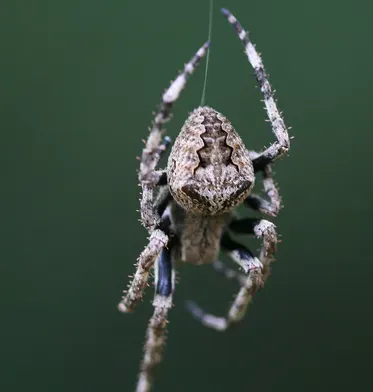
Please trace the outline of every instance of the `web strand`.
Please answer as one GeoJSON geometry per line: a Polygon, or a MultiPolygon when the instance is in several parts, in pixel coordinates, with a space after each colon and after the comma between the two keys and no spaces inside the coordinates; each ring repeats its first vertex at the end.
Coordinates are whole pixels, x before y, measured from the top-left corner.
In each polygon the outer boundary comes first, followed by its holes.
{"type": "MultiPolygon", "coordinates": [[[[210,49],[207,53],[206,62],[205,73],[204,82],[200,106],[204,106],[205,102],[206,92],[207,81],[208,71],[209,62],[211,47],[210,49]]],[[[211,43],[212,29],[212,25],[213,5],[213,0],[209,0],[209,18],[208,35],[208,39],[211,43]]]]}

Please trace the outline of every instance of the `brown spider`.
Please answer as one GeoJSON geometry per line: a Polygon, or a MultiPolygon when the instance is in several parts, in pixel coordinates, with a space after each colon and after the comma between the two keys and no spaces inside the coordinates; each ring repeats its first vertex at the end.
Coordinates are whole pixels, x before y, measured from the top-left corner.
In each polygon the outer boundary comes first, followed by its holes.
{"type": "Polygon", "coordinates": [[[266,220],[249,218],[241,219],[234,218],[233,211],[239,204],[244,203],[255,210],[275,217],[280,209],[280,198],[272,177],[270,164],[287,153],[290,145],[288,133],[281,115],[278,110],[260,57],[245,31],[235,17],[225,9],[221,12],[234,27],[244,47],[264,97],[264,102],[276,141],[261,153],[249,152],[227,118],[212,108],[205,106],[196,108],[187,119],[171,150],[166,170],[155,170],[160,158],[170,142],[168,136],[162,141],[164,131],[163,126],[170,117],[171,108],[185,86],[187,80],[208,50],[209,42],[205,43],[197,52],[164,94],[141,158],[139,177],[142,188],[141,219],[150,234],[149,242],[139,257],[136,272],[127,292],[118,306],[121,312],[131,312],[142,297],[151,268],[155,267],[155,283],[154,312],[148,327],[144,353],[136,392],[150,391],[152,370],[162,357],[168,311],[171,307],[175,281],[175,264],[180,261],[196,264],[212,264],[216,270],[229,278],[237,279],[241,287],[226,317],[217,317],[206,313],[193,302],[188,302],[188,308],[197,319],[207,326],[222,331],[242,319],[253,295],[263,284],[268,275],[276,248],[277,236],[274,224],[266,220]],[[230,232],[252,234],[263,239],[263,245],[258,259],[248,248],[231,238],[230,232]],[[226,253],[244,270],[245,274],[233,271],[225,267],[217,258],[220,250],[226,253]],[[268,200],[251,193],[258,171],[263,175],[263,184],[268,200]]]}

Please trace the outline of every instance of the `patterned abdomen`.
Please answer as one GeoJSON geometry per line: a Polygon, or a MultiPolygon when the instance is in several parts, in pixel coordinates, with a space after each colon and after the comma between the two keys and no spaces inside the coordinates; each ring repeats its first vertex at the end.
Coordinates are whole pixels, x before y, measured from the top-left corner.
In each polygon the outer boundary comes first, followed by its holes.
{"type": "Polygon", "coordinates": [[[168,162],[168,179],[171,193],[178,204],[188,211],[211,215],[232,210],[237,204],[241,203],[248,194],[254,183],[254,174],[252,164],[247,151],[241,139],[227,119],[220,113],[209,107],[199,107],[190,114],[174,144],[168,162]]]}

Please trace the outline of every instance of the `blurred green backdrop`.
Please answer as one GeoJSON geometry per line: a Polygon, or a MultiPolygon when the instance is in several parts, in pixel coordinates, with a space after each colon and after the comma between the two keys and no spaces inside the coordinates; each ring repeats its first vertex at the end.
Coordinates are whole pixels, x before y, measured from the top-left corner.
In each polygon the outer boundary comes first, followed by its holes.
{"type": "MultiPolygon", "coordinates": [[[[156,1],[97,0],[31,1],[2,1],[0,16],[1,42],[1,116],[2,223],[1,246],[2,250],[1,391],[133,392],[151,305],[152,289],[148,289],[146,299],[133,315],[118,314],[116,307],[139,252],[146,242],[146,233],[138,221],[137,156],[163,89],[207,37],[208,1],[156,1]]],[[[373,186],[371,182],[372,108],[372,29],[373,3],[364,1],[224,1],[216,0],[206,102],[229,117],[250,149],[260,149],[273,140],[249,64],[232,29],[217,10],[224,5],[240,19],[261,52],[286,121],[295,137],[290,155],[275,166],[285,206],[276,222],[283,239],[271,279],[256,298],[243,324],[223,335],[203,328],[184,311],[183,299],[197,299],[202,306],[222,315],[238,287],[214,274],[208,267],[183,266],[175,295],[176,306],[170,314],[169,336],[164,363],[157,369],[155,391],[318,391],[371,389],[372,341],[373,326],[371,280],[373,269],[370,252],[373,186]]],[[[204,61],[177,103],[173,120],[167,129],[174,139],[189,111],[199,105],[204,74],[204,61]]]]}

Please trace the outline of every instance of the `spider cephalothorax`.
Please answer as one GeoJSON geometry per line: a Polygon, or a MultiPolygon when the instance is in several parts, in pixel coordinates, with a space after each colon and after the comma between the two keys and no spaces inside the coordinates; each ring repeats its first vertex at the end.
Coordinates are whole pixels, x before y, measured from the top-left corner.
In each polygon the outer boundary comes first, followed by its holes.
{"type": "Polygon", "coordinates": [[[252,66],[264,98],[264,102],[276,141],[262,152],[258,153],[246,149],[241,139],[226,117],[210,107],[199,107],[190,114],[172,148],[166,170],[155,170],[160,158],[171,141],[167,136],[162,140],[164,125],[170,117],[171,108],[199,62],[208,50],[209,42],[205,43],[187,64],[163,95],[161,104],[155,118],[141,158],[139,178],[142,189],[141,206],[141,221],[149,233],[149,242],[139,257],[136,272],[130,285],[118,307],[121,312],[131,312],[141,299],[151,268],[155,268],[155,280],[154,313],[149,323],[143,358],[136,392],[146,392],[150,390],[152,369],[162,358],[168,310],[172,307],[172,297],[175,286],[175,266],[178,261],[196,264],[212,264],[215,270],[231,279],[236,279],[240,285],[240,289],[226,316],[217,317],[205,312],[194,302],[188,302],[187,307],[197,319],[207,326],[222,331],[241,320],[252,297],[268,277],[276,249],[277,237],[274,223],[260,218],[238,218],[234,213],[235,207],[242,203],[259,212],[275,217],[280,209],[280,197],[272,177],[271,163],[285,155],[290,146],[288,133],[281,115],[278,110],[260,57],[239,22],[229,11],[222,9],[223,14],[234,27],[245,48],[245,52],[252,66]],[[262,239],[262,248],[257,258],[245,245],[233,240],[231,233],[250,234],[262,239]],[[224,266],[217,258],[221,250],[243,269],[244,273],[234,271],[224,266]],[[260,176],[267,199],[252,193],[256,175],[260,176]]]}
{"type": "Polygon", "coordinates": [[[231,211],[234,207],[242,202],[248,195],[254,184],[255,178],[251,160],[242,140],[226,117],[210,107],[199,107],[192,112],[186,121],[172,148],[168,162],[167,173],[169,188],[174,200],[187,211],[211,215],[231,211]]]}

